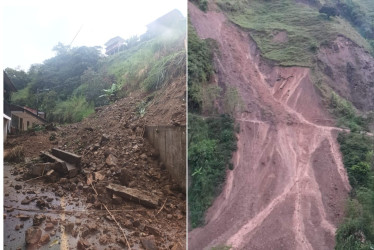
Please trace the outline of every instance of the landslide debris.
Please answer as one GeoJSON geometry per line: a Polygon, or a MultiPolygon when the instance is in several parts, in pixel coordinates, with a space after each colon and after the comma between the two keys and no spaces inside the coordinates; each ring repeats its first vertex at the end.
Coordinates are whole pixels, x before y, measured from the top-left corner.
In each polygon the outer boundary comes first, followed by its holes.
{"type": "MultiPolygon", "coordinates": [[[[185,125],[185,107],[182,95],[179,95],[174,108],[170,101],[167,111],[160,112],[166,100],[159,100],[145,116],[141,116],[138,111],[139,104],[144,100],[145,94],[137,93],[102,108],[88,118],[79,123],[60,126],[54,131],[45,130],[14,136],[10,136],[5,148],[7,150],[22,145],[25,149],[26,162],[15,165],[6,163],[5,185],[5,227],[10,229],[6,234],[6,246],[18,246],[28,242],[39,247],[55,244],[66,244],[72,248],[85,249],[101,249],[106,246],[112,249],[122,249],[127,247],[127,243],[116,223],[106,210],[105,205],[124,231],[132,248],[166,249],[185,244],[186,213],[185,195],[171,178],[158,158],[158,154],[144,137],[144,125],[156,118],[160,122],[166,113],[164,124],[185,125]],[[55,171],[48,175],[53,169],[53,163],[44,163],[39,157],[40,151],[47,151],[53,148],[58,148],[81,156],[80,171],[77,176],[71,178],[55,171]],[[26,238],[21,238],[11,231],[17,226],[17,230],[28,232],[26,238]],[[132,194],[131,198],[122,194],[123,190],[132,194]],[[53,141],[48,140],[53,132],[55,137],[53,141]],[[19,224],[23,220],[27,224],[19,224]]],[[[185,85],[180,82],[167,91],[161,93],[164,99],[185,85]]]]}
{"type": "Polygon", "coordinates": [[[226,84],[237,88],[242,97],[244,109],[236,114],[235,120],[239,125],[237,149],[233,156],[233,170],[227,171],[226,182],[220,194],[206,213],[205,220],[206,224],[189,232],[189,249],[202,249],[220,246],[227,246],[237,249],[331,249],[335,246],[335,231],[344,211],[344,206],[350,187],[336,139],[337,134],[344,129],[335,127],[331,116],[324,108],[321,96],[311,81],[311,72],[309,68],[301,67],[283,67],[264,59],[249,31],[229,22],[223,13],[212,8],[205,13],[189,2],[189,14],[191,22],[200,38],[205,39],[212,39],[216,41],[219,52],[214,54],[215,73],[219,84],[226,84]]]}

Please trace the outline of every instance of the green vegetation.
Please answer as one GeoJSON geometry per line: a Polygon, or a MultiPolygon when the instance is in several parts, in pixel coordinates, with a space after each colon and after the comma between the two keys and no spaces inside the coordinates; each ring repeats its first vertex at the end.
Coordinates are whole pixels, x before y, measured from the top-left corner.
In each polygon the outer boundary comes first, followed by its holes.
{"type": "Polygon", "coordinates": [[[330,102],[330,112],[337,118],[338,122],[338,126],[345,127],[349,128],[352,132],[363,130],[368,131],[368,125],[369,121],[368,119],[364,119],[362,116],[358,115],[355,109],[351,103],[338,95],[334,92],[331,93],[330,102]]]}
{"type": "Polygon", "coordinates": [[[72,97],[65,101],[60,102],[55,106],[54,110],[50,115],[50,119],[59,123],[69,123],[78,122],[82,120],[83,118],[88,116],[93,113],[94,113],[94,109],[93,105],[87,102],[84,96],[72,96],[72,97]]]}
{"type": "Polygon", "coordinates": [[[20,69],[16,69],[6,68],[5,71],[8,76],[12,79],[12,82],[16,88],[17,89],[21,89],[25,88],[27,84],[31,81],[30,76],[24,71],[20,69]]]}
{"type": "Polygon", "coordinates": [[[192,2],[196,4],[202,11],[206,12],[208,9],[208,0],[189,0],[192,2]]]}
{"type": "Polygon", "coordinates": [[[315,8],[302,4],[298,4],[291,0],[272,1],[254,0],[242,0],[236,1],[222,0],[218,0],[219,7],[226,12],[232,21],[242,27],[251,31],[251,35],[261,50],[263,56],[286,66],[294,65],[305,66],[312,66],[314,56],[321,44],[325,44],[335,39],[339,34],[343,35],[369,50],[372,50],[369,44],[343,17],[336,17],[328,19],[315,8]],[[281,31],[283,35],[281,39],[277,36],[281,31]]]}
{"type": "MultiPolygon", "coordinates": [[[[81,76],[84,75],[87,69],[94,70],[98,68],[98,63],[101,57],[99,47],[84,47],[70,48],[60,43],[53,48],[57,55],[47,60],[42,64],[32,65],[24,78],[29,81],[24,84],[20,85],[18,92],[14,93],[12,99],[12,103],[22,106],[26,106],[46,112],[48,121],[63,122],[74,122],[79,121],[84,117],[93,112],[94,107],[94,103],[91,99],[88,103],[82,94],[75,93],[79,88],[83,89],[81,76]]],[[[20,75],[22,75],[26,72],[9,69],[5,71],[12,71],[10,77],[12,81],[20,75]]],[[[93,89],[88,88],[87,94],[93,89]]]]}
{"type": "Polygon", "coordinates": [[[165,85],[169,84],[177,75],[185,74],[186,67],[185,60],[184,40],[186,32],[186,27],[185,22],[181,22],[171,31],[149,40],[141,41],[134,45],[129,49],[105,59],[102,67],[105,67],[109,75],[114,75],[117,84],[121,87],[120,96],[127,92],[135,90],[142,86],[146,90],[150,91],[158,89],[165,85]]]}
{"type": "Polygon", "coordinates": [[[203,108],[203,96],[202,91],[204,87],[208,83],[213,72],[213,59],[212,42],[209,42],[209,40],[201,40],[198,36],[196,32],[191,24],[189,24],[188,29],[188,35],[189,33],[188,42],[188,103],[189,111],[194,112],[201,112],[203,108]]]}
{"type": "Polygon", "coordinates": [[[153,91],[162,88],[164,84],[169,83],[173,79],[181,75],[183,75],[186,69],[186,54],[184,50],[173,53],[173,54],[166,56],[154,65],[148,74],[147,78],[144,80],[143,85],[147,91],[153,91]]]}
{"type": "Polygon", "coordinates": [[[236,139],[234,129],[234,121],[229,115],[223,115],[216,117],[205,118],[190,113],[188,118],[189,124],[188,132],[189,140],[188,163],[189,169],[189,173],[191,177],[191,184],[189,191],[188,201],[190,213],[189,212],[192,227],[196,227],[203,224],[205,211],[209,207],[216,196],[220,192],[220,188],[225,179],[225,174],[230,164],[232,152],[236,150],[236,139]]]}
{"type": "MultiPolygon", "coordinates": [[[[231,162],[232,152],[236,150],[236,141],[233,116],[239,109],[241,104],[241,100],[236,88],[230,86],[226,84],[222,87],[210,82],[213,74],[213,53],[216,48],[215,40],[204,40],[200,39],[191,24],[189,24],[188,55],[188,97],[189,113],[188,117],[189,125],[189,150],[188,154],[189,174],[191,180],[191,184],[189,188],[189,214],[192,227],[196,227],[204,224],[204,214],[206,210],[212,203],[214,199],[220,191],[221,187],[225,180],[226,170],[234,168],[231,162]],[[219,105],[224,114],[218,116],[213,116],[218,114],[219,105]]],[[[226,248],[213,248],[216,249],[228,249],[226,248]]]]}
{"type": "Polygon", "coordinates": [[[18,86],[18,92],[13,94],[12,103],[22,106],[26,106],[46,112],[48,121],[64,123],[76,122],[93,113],[94,107],[106,105],[136,90],[141,90],[149,92],[155,91],[181,77],[185,77],[186,61],[184,42],[186,35],[186,29],[185,20],[181,19],[177,22],[172,22],[168,28],[153,33],[149,31],[140,37],[132,37],[126,40],[126,45],[122,46],[119,53],[106,57],[101,54],[100,47],[77,47],[71,48],[60,43],[54,48],[56,55],[40,64],[31,66],[28,72],[8,68],[9,77],[18,86]]]}
{"type": "Polygon", "coordinates": [[[343,133],[339,134],[338,138],[343,156],[343,161],[348,173],[349,179],[352,189],[349,200],[347,204],[345,218],[343,222],[339,227],[337,231],[336,238],[337,243],[335,249],[374,249],[374,139],[362,133],[343,133]]]}
{"type": "Polygon", "coordinates": [[[343,17],[349,21],[359,32],[362,36],[368,40],[374,50],[374,5],[373,1],[367,0],[341,0],[336,3],[337,8],[343,17]]]}

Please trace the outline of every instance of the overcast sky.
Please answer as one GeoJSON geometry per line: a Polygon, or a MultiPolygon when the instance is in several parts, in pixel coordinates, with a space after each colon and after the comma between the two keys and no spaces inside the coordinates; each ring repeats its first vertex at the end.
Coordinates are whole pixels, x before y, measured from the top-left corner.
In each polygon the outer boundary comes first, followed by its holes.
{"type": "Polygon", "coordinates": [[[187,0],[116,0],[95,1],[69,0],[62,1],[20,0],[2,0],[2,55],[1,59],[3,68],[9,67],[14,68],[18,66],[27,71],[32,63],[41,63],[46,59],[54,56],[52,48],[60,42],[66,45],[70,44],[81,27],[81,30],[71,46],[103,46],[111,37],[120,36],[125,39],[137,34],[145,33],[147,24],[174,9],[180,10],[183,15],[187,15],[187,0]]]}

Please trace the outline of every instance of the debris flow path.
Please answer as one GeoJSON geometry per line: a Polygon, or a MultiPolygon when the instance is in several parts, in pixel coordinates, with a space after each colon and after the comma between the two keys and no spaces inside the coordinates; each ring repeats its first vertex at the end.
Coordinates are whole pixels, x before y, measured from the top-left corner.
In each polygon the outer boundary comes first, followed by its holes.
{"type": "Polygon", "coordinates": [[[226,182],[221,193],[206,213],[206,225],[201,228],[196,228],[189,233],[189,249],[208,249],[212,247],[226,245],[238,249],[333,249],[336,228],[341,218],[350,187],[336,139],[338,132],[344,129],[334,127],[333,120],[323,107],[321,99],[310,80],[310,72],[308,68],[275,66],[261,58],[259,50],[248,32],[242,30],[228,20],[222,12],[213,11],[203,12],[189,2],[190,19],[198,34],[203,39],[210,38],[217,41],[219,52],[214,58],[214,62],[219,85],[225,83],[237,88],[244,103],[244,111],[237,115],[236,120],[240,125],[240,132],[238,136],[238,149],[233,156],[234,170],[228,172],[226,182]]]}

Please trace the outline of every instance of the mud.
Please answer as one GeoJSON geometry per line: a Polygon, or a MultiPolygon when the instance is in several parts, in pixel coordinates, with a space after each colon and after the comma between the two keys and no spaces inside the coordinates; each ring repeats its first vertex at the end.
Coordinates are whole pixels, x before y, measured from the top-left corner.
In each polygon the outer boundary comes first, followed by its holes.
{"type": "Polygon", "coordinates": [[[365,49],[358,46],[350,40],[344,37],[340,36],[327,46],[323,46],[319,51],[318,56],[318,67],[324,74],[324,79],[339,95],[352,102],[357,109],[364,112],[374,111],[374,83],[373,79],[374,75],[374,58],[365,49]]]}
{"type": "Polygon", "coordinates": [[[234,170],[228,172],[226,183],[222,191],[206,214],[206,225],[201,228],[196,228],[189,233],[189,249],[209,249],[214,246],[225,245],[238,249],[333,249],[336,226],[342,217],[344,202],[350,189],[336,139],[337,134],[341,129],[335,128],[333,120],[323,108],[322,101],[310,80],[310,72],[308,68],[292,67],[287,68],[276,66],[262,59],[258,49],[248,33],[229,22],[223,13],[214,11],[202,12],[195,6],[189,2],[189,19],[202,39],[210,38],[216,40],[220,49],[214,60],[216,73],[220,83],[227,83],[237,88],[244,103],[244,111],[236,116],[236,122],[240,124],[240,132],[238,136],[238,149],[233,156],[234,170]]]}
{"type": "MultiPolygon", "coordinates": [[[[121,230],[107,211],[105,205],[124,231],[132,249],[143,249],[147,243],[158,249],[167,249],[186,245],[186,212],[185,195],[165,169],[156,152],[144,137],[144,126],[149,121],[164,119],[165,124],[185,124],[185,114],[172,115],[184,108],[181,102],[178,110],[168,107],[165,112],[161,113],[163,103],[153,104],[154,111],[149,110],[147,119],[139,113],[139,105],[145,98],[146,94],[139,92],[100,109],[88,118],[79,123],[60,126],[54,131],[41,131],[33,133],[27,133],[11,137],[4,147],[6,151],[17,145],[21,145],[25,147],[26,162],[17,165],[6,163],[4,188],[5,192],[4,206],[5,222],[4,248],[9,249],[26,249],[25,232],[33,225],[33,215],[45,215],[46,219],[39,226],[43,233],[39,242],[35,247],[41,249],[127,249],[127,242],[121,230]],[[49,177],[34,178],[30,173],[30,169],[36,164],[40,164],[39,151],[51,150],[53,146],[82,156],[79,174],[73,178],[59,174],[49,177]],[[116,195],[106,187],[110,184],[122,185],[134,190],[138,190],[157,200],[156,207],[150,208],[139,203],[116,195]],[[22,217],[16,215],[27,215],[24,221],[22,217]],[[28,201],[22,203],[27,195],[28,201]],[[49,139],[54,132],[53,140],[49,139]]],[[[184,86],[180,83],[172,86],[165,93],[176,92],[184,94],[184,86]]],[[[156,101],[160,94],[155,94],[156,101]]]]}

